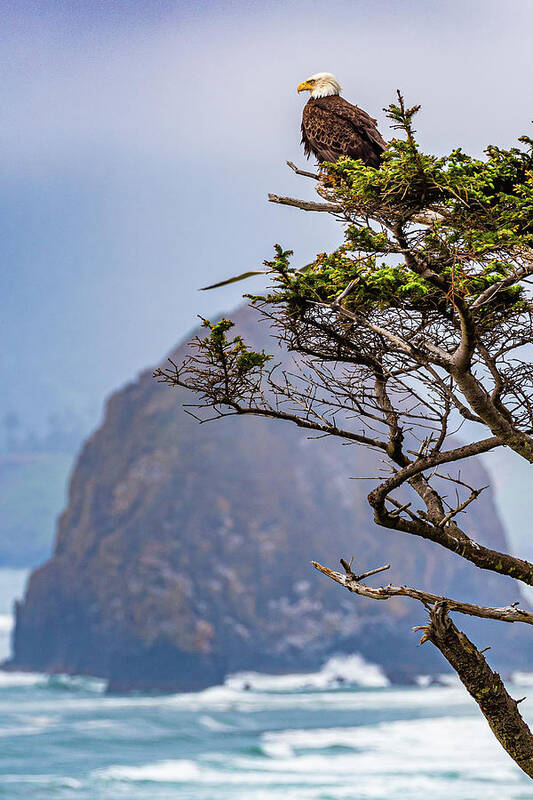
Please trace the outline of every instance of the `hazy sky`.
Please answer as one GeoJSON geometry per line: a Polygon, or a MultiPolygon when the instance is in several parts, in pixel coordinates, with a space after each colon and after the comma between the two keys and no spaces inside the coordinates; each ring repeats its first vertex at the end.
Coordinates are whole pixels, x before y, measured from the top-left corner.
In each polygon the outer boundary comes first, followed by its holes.
{"type": "Polygon", "coordinates": [[[164,354],[195,322],[195,316],[233,307],[240,294],[235,286],[213,294],[197,294],[199,285],[260,264],[276,241],[294,248],[302,260],[334,244],[340,234],[334,222],[267,204],[267,191],[303,193],[312,191],[283,166],[287,157],[300,162],[299,123],[304,98],[296,94],[295,85],[313,71],[334,71],[343,83],[345,95],[378,116],[386,136],[387,127],[380,110],[401,86],[409,101],[423,103],[418,125],[422,144],[438,153],[458,144],[479,153],[487,142],[509,144],[528,127],[531,116],[531,56],[532,4],[528,1],[404,2],[216,2],[27,2],[3,3],[2,59],[0,149],[4,160],[0,183],[2,261],[3,339],[8,345],[2,358],[3,408],[19,408],[24,419],[65,406],[95,414],[106,393],[164,354]]]}
{"type": "Polygon", "coordinates": [[[298,263],[335,244],[341,234],[335,221],[267,204],[266,192],[309,194],[313,190],[284,166],[286,158],[302,163],[298,129],[304,97],[296,95],[296,84],[315,71],[333,71],[341,81],[345,96],[379,117],[384,136],[390,135],[382,110],[400,86],[410,102],[423,104],[417,127],[422,145],[437,154],[459,145],[479,155],[488,142],[510,146],[519,134],[532,131],[532,0],[433,0],[322,2],[146,2],[104,0],[1,2],[3,24],[0,144],[3,166],[0,179],[1,290],[3,299],[0,413],[18,409],[25,423],[40,422],[49,412],[70,409],[94,421],[108,392],[160,358],[195,324],[197,312],[205,316],[236,305],[240,295],[237,287],[204,294],[196,292],[200,285],[261,264],[275,241],[295,249],[298,263]]]}

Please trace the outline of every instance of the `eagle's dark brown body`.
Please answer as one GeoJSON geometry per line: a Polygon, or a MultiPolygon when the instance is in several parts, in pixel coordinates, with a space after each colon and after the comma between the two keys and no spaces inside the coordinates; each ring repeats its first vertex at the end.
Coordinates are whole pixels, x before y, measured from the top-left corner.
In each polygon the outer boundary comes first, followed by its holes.
{"type": "Polygon", "coordinates": [[[375,120],[369,116],[366,112],[337,95],[331,95],[320,98],[311,98],[304,107],[302,121],[302,142],[307,158],[312,152],[319,161],[335,162],[342,157],[360,159],[367,165],[376,167],[380,165],[381,155],[387,146],[377,129],[375,120]]]}

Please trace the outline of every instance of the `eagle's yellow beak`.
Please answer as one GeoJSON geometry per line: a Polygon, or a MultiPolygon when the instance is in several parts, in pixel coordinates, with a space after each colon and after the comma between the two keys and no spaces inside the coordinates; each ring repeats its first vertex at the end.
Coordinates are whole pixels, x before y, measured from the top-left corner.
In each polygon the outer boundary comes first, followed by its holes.
{"type": "Polygon", "coordinates": [[[299,93],[306,90],[310,90],[312,87],[312,85],[310,81],[303,81],[303,82],[299,84],[297,88],[297,92],[299,93]]]}

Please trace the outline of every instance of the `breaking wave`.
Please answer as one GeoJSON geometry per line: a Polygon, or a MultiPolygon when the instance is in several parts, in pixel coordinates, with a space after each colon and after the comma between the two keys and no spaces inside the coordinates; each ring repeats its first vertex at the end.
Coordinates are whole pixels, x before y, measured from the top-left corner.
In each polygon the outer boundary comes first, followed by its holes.
{"type": "MultiPolygon", "coordinates": [[[[291,786],[291,797],[324,797],[354,799],[353,787],[357,785],[357,797],[371,798],[400,797],[403,790],[407,797],[464,800],[479,797],[489,800],[523,796],[511,794],[513,788],[520,790],[521,779],[513,765],[498,748],[482,720],[470,717],[441,717],[381,723],[377,725],[341,728],[285,730],[265,733],[261,738],[262,755],[211,754],[194,761],[187,759],[167,759],[138,766],[116,765],[94,772],[92,776],[95,780],[128,783],[140,782],[213,786],[222,793],[225,787],[269,787],[269,792],[291,786]],[[300,787],[306,794],[293,794],[300,787]]],[[[235,789],[234,797],[252,797],[235,789]]]]}
{"type": "Polygon", "coordinates": [[[511,682],[518,685],[528,687],[533,686],[533,672],[516,671],[511,674],[511,682]]]}
{"type": "Polygon", "coordinates": [[[107,686],[107,680],[97,678],[89,676],[73,676],[64,674],[48,675],[46,681],[46,688],[74,692],[80,692],[96,694],[101,694],[105,693],[107,686]]]}
{"type": "Polygon", "coordinates": [[[14,621],[12,615],[0,614],[0,635],[4,634],[5,635],[10,633],[13,627],[14,621]]]}
{"type": "MultiPolygon", "coordinates": [[[[229,676],[225,684],[186,694],[157,696],[111,696],[104,694],[105,682],[98,679],[25,673],[0,673],[6,687],[0,694],[0,772],[9,797],[25,799],[33,796],[74,797],[84,800],[115,800],[120,797],[142,800],[214,800],[363,800],[480,800],[523,800],[531,795],[528,781],[497,744],[470,697],[462,688],[443,685],[442,681],[423,687],[387,687],[380,669],[354,656],[331,659],[316,673],[278,676],[250,673],[229,676]]],[[[526,700],[521,708],[528,720],[533,718],[533,704],[526,700]]]]}
{"type": "Polygon", "coordinates": [[[41,673],[13,672],[4,672],[0,671],[0,689],[10,689],[20,687],[36,686],[47,682],[47,676],[41,673]]]}
{"type": "Polygon", "coordinates": [[[254,672],[241,672],[230,675],[225,681],[225,686],[241,691],[246,690],[273,692],[293,692],[302,690],[317,689],[321,690],[335,688],[343,686],[358,686],[366,688],[386,688],[391,684],[379,666],[368,662],[359,654],[346,656],[342,655],[334,656],[328,660],[318,672],[312,673],[300,673],[281,675],[273,675],[254,672]]]}
{"type": "Polygon", "coordinates": [[[29,687],[37,687],[43,689],[95,694],[103,694],[107,686],[107,681],[87,676],[72,676],[63,674],[49,675],[42,673],[0,671],[0,690],[29,687]]]}

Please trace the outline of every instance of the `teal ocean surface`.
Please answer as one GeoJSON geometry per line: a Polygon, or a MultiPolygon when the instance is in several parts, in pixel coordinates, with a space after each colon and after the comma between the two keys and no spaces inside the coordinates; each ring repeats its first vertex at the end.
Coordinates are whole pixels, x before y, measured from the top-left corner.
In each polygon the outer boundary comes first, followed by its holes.
{"type": "MultiPolygon", "coordinates": [[[[0,672],[0,798],[96,800],[356,800],[515,800],[533,797],[533,786],[496,743],[473,702],[458,685],[391,688],[377,668],[355,656],[331,659],[320,672],[309,675],[272,676],[250,673],[230,676],[224,684],[201,692],[167,696],[106,696],[104,682],[95,679],[0,672]]],[[[513,696],[532,695],[521,706],[528,720],[533,721],[533,681],[529,675],[516,675],[513,696]]]]}

